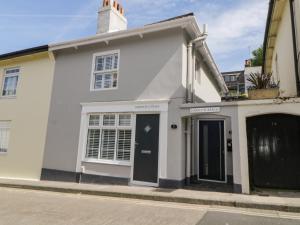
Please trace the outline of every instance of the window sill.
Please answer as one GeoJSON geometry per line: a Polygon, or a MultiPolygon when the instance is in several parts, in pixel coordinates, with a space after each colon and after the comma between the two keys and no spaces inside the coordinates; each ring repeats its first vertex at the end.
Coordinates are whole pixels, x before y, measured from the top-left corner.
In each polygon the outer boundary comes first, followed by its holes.
{"type": "Polygon", "coordinates": [[[8,99],[15,99],[18,97],[14,96],[0,96],[0,100],[3,99],[3,100],[8,99]]]}
{"type": "Polygon", "coordinates": [[[131,166],[131,162],[114,161],[110,160],[105,160],[89,159],[85,159],[81,162],[89,163],[102,164],[112,165],[125,166],[131,166]]]}
{"type": "Polygon", "coordinates": [[[116,90],[119,88],[117,87],[115,88],[110,88],[96,89],[90,89],[91,93],[92,92],[105,91],[116,90]]]}

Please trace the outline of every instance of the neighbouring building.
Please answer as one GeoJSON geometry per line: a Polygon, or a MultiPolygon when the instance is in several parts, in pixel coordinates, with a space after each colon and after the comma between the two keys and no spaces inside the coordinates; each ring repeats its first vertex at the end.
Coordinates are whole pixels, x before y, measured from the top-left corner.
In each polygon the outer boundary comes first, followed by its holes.
{"type": "Polygon", "coordinates": [[[273,72],[275,81],[279,81],[280,96],[273,99],[249,100],[215,103],[182,104],[183,111],[182,116],[194,120],[194,140],[191,136],[191,141],[196,143],[195,148],[188,153],[193,170],[187,176],[199,174],[211,181],[226,181],[225,177],[233,176],[234,191],[249,194],[253,189],[262,188],[287,189],[300,190],[300,172],[299,168],[300,156],[300,109],[299,86],[299,68],[297,55],[299,55],[299,26],[300,2],[291,0],[271,0],[268,15],[264,45],[264,62],[263,69],[265,73],[273,72]]]}
{"type": "Polygon", "coordinates": [[[0,55],[0,81],[1,85],[0,102],[0,177],[5,178],[33,179],[38,180],[40,179],[46,135],[52,85],[54,66],[54,60],[52,56],[48,51],[48,46],[41,46],[34,48],[24,50],[3,55],[0,55]]]}
{"type": "Polygon", "coordinates": [[[233,71],[229,72],[223,72],[222,75],[225,82],[230,92],[226,93],[226,97],[238,97],[243,95],[244,93],[245,95],[245,80],[244,71],[233,71]]]}
{"type": "MultiPolygon", "coordinates": [[[[260,73],[262,73],[262,67],[260,66],[251,66],[251,60],[246,60],[245,62],[245,66],[244,70],[238,71],[223,72],[222,75],[225,82],[229,90],[229,92],[224,96],[224,99],[229,99],[243,97],[247,97],[248,93],[248,89],[252,87],[253,85],[248,80],[251,74],[260,73]]],[[[272,82],[277,83],[274,78],[272,82]]]]}
{"type": "Polygon", "coordinates": [[[109,182],[125,184],[138,184],[165,187],[181,187],[192,178],[186,176],[187,149],[191,148],[191,142],[187,141],[191,134],[192,121],[182,117],[180,106],[186,102],[220,102],[222,93],[227,91],[226,86],[205,42],[206,35],[205,30],[201,31],[193,14],[185,15],[133,29],[127,29],[126,20],[122,6],[115,1],[104,1],[99,11],[98,31],[97,35],[82,39],[50,45],[50,49],[56,60],[53,88],[42,174],[42,179],[94,183],[109,182]]]}

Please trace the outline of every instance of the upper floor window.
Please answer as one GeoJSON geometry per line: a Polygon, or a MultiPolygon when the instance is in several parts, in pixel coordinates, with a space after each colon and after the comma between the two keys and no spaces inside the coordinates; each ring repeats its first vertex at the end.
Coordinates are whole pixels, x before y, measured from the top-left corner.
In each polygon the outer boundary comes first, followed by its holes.
{"type": "Polygon", "coordinates": [[[116,51],[112,52],[96,54],[95,53],[93,60],[94,60],[93,65],[93,70],[91,86],[91,90],[99,90],[112,89],[116,89],[118,84],[119,64],[119,51],[116,51]]]}
{"type": "Polygon", "coordinates": [[[0,154],[7,153],[8,149],[9,138],[10,130],[10,122],[0,121],[0,154]]]}
{"type": "Polygon", "coordinates": [[[12,68],[10,69],[6,69],[5,72],[3,81],[2,96],[7,97],[11,97],[16,96],[16,91],[19,77],[20,69],[18,68],[12,68]]]}
{"type": "Polygon", "coordinates": [[[237,81],[237,77],[235,76],[231,76],[231,82],[233,82],[237,81]]]}

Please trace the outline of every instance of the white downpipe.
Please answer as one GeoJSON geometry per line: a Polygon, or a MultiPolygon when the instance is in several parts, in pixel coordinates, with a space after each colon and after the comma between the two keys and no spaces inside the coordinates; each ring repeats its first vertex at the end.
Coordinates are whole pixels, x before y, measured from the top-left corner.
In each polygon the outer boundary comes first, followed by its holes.
{"type": "Polygon", "coordinates": [[[203,35],[189,42],[188,47],[188,60],[187,58],[188,64],[187,81],[187,96],[186,101],[187,103],[191,103],[192,102],[193,84],[194,64],[193,66],[194,61],[193,57],[194,51],[194,44],[201,41],[205,41],[206,37],[207,39],[207,35],[205,32],[203,35]]]}
{"type": "Polygon", "coordinates": [[[186,133],[186,151],[187,149],[186,158],[186,173],[187,185],[189,184],[191,175],[191,153],[192,148],[191,143],[192,145],[191,132],[192,124],[192,120],[190,117],[185,120],[187,120],[186,133]]]}

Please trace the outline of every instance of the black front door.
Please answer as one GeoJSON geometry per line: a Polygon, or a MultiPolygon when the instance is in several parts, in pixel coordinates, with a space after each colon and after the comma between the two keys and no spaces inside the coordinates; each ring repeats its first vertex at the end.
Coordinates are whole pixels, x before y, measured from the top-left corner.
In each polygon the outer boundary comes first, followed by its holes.
{"type": "Polygon", "coordinates": [[[199,121],[199,179],[207,180],[220,181],[225,181],[225,177],[224,144],[224,121],[199,121]]]}
{"type": "Polygon", "coordinates": [[[287,189],[293,189],[300,190],[300,117],[298,116],[282,114],[270,114],[268,115],[264,115],[253,117],[247,119],[248,152],[249,162],[250,182],[252,187],[274,188],[287,189]]]}
{"type": "Polygon", "coordinates": [[[151,183],[158,183],[158,159],[159,137],[159,115],[137,115],[136,120],[136,138],[134,159],[134,163],[133,180],[135,181],[151,183]]]}

